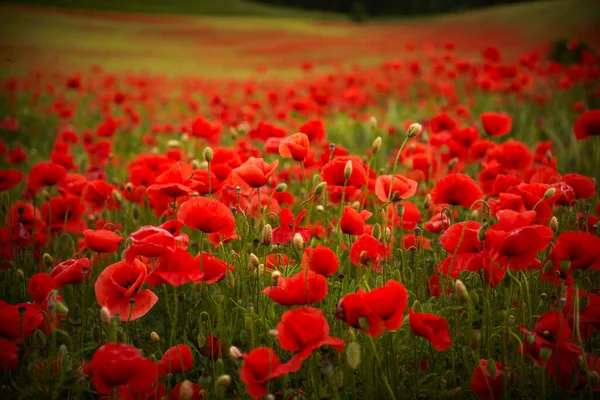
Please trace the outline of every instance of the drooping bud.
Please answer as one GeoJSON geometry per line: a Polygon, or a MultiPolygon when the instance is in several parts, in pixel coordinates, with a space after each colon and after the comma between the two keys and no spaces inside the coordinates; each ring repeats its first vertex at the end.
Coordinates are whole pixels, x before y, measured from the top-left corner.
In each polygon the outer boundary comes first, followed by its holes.
{"type": "Polygon", "coordinates": [[[380,240],[381,238],[381,227],[379,223],[375,223],[373,226],[372,233],[372,235],[375,239],[380,240]]]}
{"type": "Polygon", "coordinates": [[[283,183],[278,184],[276,188],[276,192],[280,193],[286,191],[287,189],[287,184],[282,182],[283,183]]]}
{"type": "Polygon", "coordinates": [[[485,240],[487,231],[489,227],[490,226],[486,223],[483,223],[478,231],[477,236],[477,237],[480,242],[482,242],[485,240]]]}
{"type": "Polygon", "coordinates": [[[158,334],[154,331],[152,331],[150,336],[152,341],[156,343],[160,341],[160,338],[158,334]]]}
{"type": "Polygon", "coordinates": [[[346,353],[346,357],[348,366],[353,369],[356,369],[360,363],[361,357],[361,351],[360,344],[356,342],[352,342],[347,346],[346,353]]]}
{"type": "Polygon", "coordinates": [[[213,151],[211,147],[206,147],[203,154],[205,162],[209,163],[212,161],[213,157],[213,151]]]}
{"type": "Polygon", "coordinates": [[[200,161],[196,159],[194,159],[193,161],[192,159],[191,165],[192,169],[200,169],[201,165],[200,161]]]}
{"type": "Polygon", "coordinates": [[[372,147],[371,147],[373,155],[377,154],[378,153],[380,149],[382,144],[382,140],[380,136],[376,137],[372,144],[372,147]]]}
{"type": "Polygon", "coordinates": [[[47,253],[44,253],[43,256],[43,262],[46,267],[52,267],[53,265],[53,259],[51,255],[47,253]]]}
{"type": "Polygon", "coordinates": [[[250,253],[249,257],[251,265],[252,265],[256,267],[260,264],[260,262],[258,258],[254,253],[250,253]]]}
{"type": "Polygon", "coordinates": [[[215,383],[216,386],[222,388],[226,388],[231,383],[231,379],[230,375],[222,375],[218,377],[215,383]]]}
{"type": "Polygon", "coordinates": [[[302,250],[304,246],[304,240],[300,234],[299,233],[295,233],[295,234],[292,241],[294,246],[297,250],[302,250]]]}
{"type": "Polygon", "coordinates": [[[263,245],[268,246],[272,243],[273,231],[273,230],[270,224],[265,224],[262,231],[261,236],[261,240],[263,244],[263,245]]]}
{"type": "Polygon", "coordinates": [[[327,183],[325,182],[321,182],[315,187],[314,192],[315,195],[319,195],[323,192],[327,185],[327,183]]]}
{"type": "Polygon", "coordinates": [[[229,356],[233,359],[238,360],[243,358],[243,356],[241,352],[237,347],[233,346],[232,345],[229,349],[229,356]]]}
{"type": "Polygon", "coordinates": [[[121,205],[123,200],[122,197],[121,193],[118,191],[113,189],[111,193],[111,196],[113,200],[116,204],[121,205]]]}
{"type": "Polygon", "coordinates": [[[428,193],[426,197],[425,197],[423,205],[426,210],[430,208],[431,206],[431,201],[432,201],[430,193],[429,195],[428,193]]]}
{"type": "Polygon", "coordinates": [[[551,220],[550,218],[549,227],[556,233],[558,230],[559,226],[557,218],[554,216],[552,216],[551,220]]]}
{"type": "Polygon", "coordinates": [[[369,124],[371,129],[375,129],[377,127],[378,123],[377,118],[375,116],[371,116],[369,119],[369,124]]]}
{"type": "Polygon", "coordinates": [[[100,317],[103,324],[107,325],[111,323],[111,316],[110,312],[108,308],[104,306],[104,307],[101,308],[100,313],[100,317]]]}
{"type": "Polygon", "coordinates": [[[469,301],[469,294],[467,289],[465,285],[462,280],[458,279],[455,282],[455,288],[456,294],[460,301],[464,303],[468,303],[469,301]]]}
{"type": "Polygon", "coordinates": [[[552,197],[556,193],[556,189],[554,188],[548,188],[544,194],[544,198],[548,199],[548,198],[552,197]]]}
{"type": "Polygon", "coordinates": [[[422,129],[422,125],[418,123],[412,123],[407,130],[407,133],[406,133],[409,138],[413,138],[414,137],[421,133],[422,129]]]}
{"type": "Polygon", "coordinates": [[[352,175],[353,169],[352,161],[350,159],[346,164],[344,170],[344,176],[346,181],[348,181],[351,175],[352,175]]]}

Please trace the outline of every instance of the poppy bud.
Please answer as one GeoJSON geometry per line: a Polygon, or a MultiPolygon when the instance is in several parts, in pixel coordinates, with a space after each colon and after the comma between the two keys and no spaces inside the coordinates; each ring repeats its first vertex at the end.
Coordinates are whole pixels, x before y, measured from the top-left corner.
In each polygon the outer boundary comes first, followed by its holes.
{"type": "Polygon", "coordinates": [[[458,160],[459,159],[455,157],[450,160],[449,160],[448,164],[448,168],[451,169],[457,164],[458,160]]]}
{"type": "Polygon", "coordinates": [[[179,396],[179,400],[189,400],[193,399],[194,395],[193,391],[194,391],[192,384],[193,383],[188,380],[184,380],[180,385],[179,396]]]}
{"type": "Polygon", "coordinates": [[[107,325],[111,323],[111,316],[110,312],[106,306],[102,307],[100,311],[100,317],[103,324],[107,325]]]}
{"type": "Polygon", "coordinates": [[[181,147],[181,143],[177,140],[172,140],[174,139],[167,141],[167,146],[170,150],[174,150],[179,148],[181,147]]]}
{"type": "Polygon", "coordinates": [[[509,325],[513,325],[515,321],[515,316],[511,314],[507,316],[507,322],[509,325]]]}
{"type": "Polygon", "coordinates": [[[318,205],[316,208],[316,211],[320,213],[324,211],[324,207],[322,205],[318,205]]]}
{"type": "Polygon", "coordinates": [[[272,243],[273,231],[273,230],[270,224],[266,224],[262,229],[261,240],[263,244],[263,245],[268,246],[272,243]]]}
{"type": "Polygon", "coordinates": [[[591,371],[588,375],[587,377],[590,384],[593,387],[600,383],[600,374],[596,371],[591,371]]]}
{"type": "Polygon", "coordinates": [[[159,336],[156,332],[152,331],[150,335],[152,341],[156,343],[160,341],[160,337],[159,336]]]}
{"type": "Polygon", "coordinates": [[[113,189],[111,193],[111,196],[114,202],[119,205],[122,204],[122,197],[121,193],[116,190],[113,189]]]}
{"type": "Polygon", "coordinates": [[[554,188],[548,188],[544,194],[544,198],[548,199],[549,198],[553,196],[556,192],[556,189],[554,188]]]}
{"type": "Polygon", "coordinates": [[[304,241],[302,237],[299,233],[295,233],[295,234],[292,241],[293,241],[293,244],[296,249],[299,250],[303,249],[304,245],[304,241]]]}
{"type": "Polygon", "coordinates": [[[232,359],[237,360],[241,359],[243,356],[241,352],[237,347],[233,346],[232,345],[229,349],[229,355],[232,359]]]}
{"type": "Polygon", "coordinates": [[[576,365],[579,370],[584,370],[586,363],[585,359],[582,355],[578,355],[575,361],[575,363],[576,365]]]}
{"type": "Polygon", "coordinates": [[[479,210],[472,210],[471,215],[471,219],[475,220],[479,219],[479,210]]]}
{"type": "Polygon", "coordinates": [[[218,377],[215,383],[216,386],[222,388],[226,388],[231,383],[231,379],[230,375],[222,375],[218,377]]]}
{"type": "Polygon", "coordinates": [[[199,169],[201,168],[201,164],[199,160],[195,159],[193,161],[192,159],[191,165],[192,169],[199,169]]]}
{"type": "Polygon", "coordinates": [[[140,214],[139,208],[134,206],[132,212],[132,217],[133,221],[137,222],[139,220],[140,214]]]}
{"type": "Polygon", "coordinates": [[[559,300],[559,304],[558,305],[559,309],[565,308],[563,307],[566,305],[567,301],[567,299],[563,297],[562,296],[559,300]]]}
{"type": "Polygon", "coordinates": [[[378,123],[377,118],[375,116],[371,116],[369,119],[369,127],[370,125],[371,129],[375,129],[377,127],[378,123]]]}
{"type": "Polygon", "coordinates": [[[56,302],[56,312],[59,314],[64,315],[68,314],[69,310],[67,306],[61,301],[57,301],[59,302],[56,302]]]}
{"type": "Polygon", "coordinates": [[[423,205],[425,209],[429,209],[431,206],[431,201],[432,201],[430,193],[429,195],[428,193],[426,197],[425,197],[423,205]]]}
{"type": "Polygon", "coordinates": [[[18,278],[20,281],[24,281],[25,280],[25,276],[23,270],[19,269],[17,269],[16,274],[18,278]]]}
{"type": "Polygon", "coordinates": [[[257,273],[256,276],[261,275],[263,275],[265,271],[265,268],[264,264],[259,264],[259,265],[256,271],[255,272],[257,273]]]}
{"type": "Polygon", "coordinates": [[[407,130],[407,134],[406,132],[407,137],[412,138],[416,136],[421,133],[422,129],[422,125],[418,123],[412,123],[407,130]]]}
{"type": "Polygon", "coordinates": [[[124,186],[124,188],[127,192],[131,192],[132,191],[134,186],[133,185],[131,182],[127,182],[124,186]]]}
{"type": "Polygon", "coordinates": [[[381,227],[379,223],[375,223],[373,226],[372,233],[372,235],[375,239],[380,240],[381,238],[381,227]]]}
{"type": "Polygon", "coordinates": [[[359,320],[359,325],[363,330],[368,331],[369,329],[369,322],[367,318],[365,317],[360,317],[359,320]]]}
{"type": "Polygon", "coordinates": [[[51,255],[47,253],[44,253],[43,256],[43,262],[46,267],[52,267],[53,263],[53,259],[51,255]]]}
{"type": "Polygon", "coordinates": [[[209,163],[212,161],[213,157],[213,151],[211,147],[206,147],[203,154],[205,162],[209,163]]]}
{"type": "Polygon", "coordinates": [[[469,299],[469,294],[467,289],[465,285],[462,280],[458,279],[455,282],[455,288],[456,294],[460,301],[464,303],[468,303],[469,299]]]}
{"type": "Polygon", "coordinates": [[[196,340],[199,347],[202,348],[206,345],[207,339],[206,332],[205,334],[204,329],[201,329],[197,336],[196,340]]]}
{"type": "Polygon", "coordinates": [[[275,190],[279,193],[283,192],[287,190],[287,184],[285,183],[281,183],[277,185],[275,190]]]}
{"type": "Polygon", "coordinates": [[[399,217],[402,218],[404,214],[405,208],[403,204],[398,204],[397,207],[397,212],[399,217]]]}
{"type": "Polygon", "coordinates": [[[226,285],[229,289],[231,289],[235,288],[235,278],[233,274],[230,270],[227,270],[225,279],[226,285]]]}
{"type": "Polygon", "coordinates": [[[181,142],[186,143],[189,141],[189,135],[186,133],[184,133],[180,136],[181,142]]]}
{"type": "Polygon", "coordinates": [[[344,378],[343,371],[339,368],[332,372],[330,379],[331,381],[331,385],[332,385],[334,389],[340,389],[344,384],[344,378]]]}
{"type": "Polygon", "coordinates": [[[382,144],[382,140],[380,136],[376,137],[372,144],[372,147],[371,147],[373,155],[377,154],[378,153],[380,149],[382,144]]]}
{"type": "Polygon", "coordinates": [[[486,233],[489,227],[490,226],[486,223],[484,223],[484,225],[483,223],[478,231],[477,236],[477,237],[480,242],[482,242],[484,241],[486,237],[486,233]]]}
{"type": "Polygon", "coordinates": [[[416,312],[421,312],[423,311],[421,305],[421,303],[417,300],[415,300],[412,306],[413,310],[416,312]]]}
{"type": "Polygon", "coordinates": [[[490,358],[487,362],[487,370],[491,378],[492,379],[496,379],[497,375],[497,367],[495,362],[491,359],[490,358]]]}
{"type": "Polygon", "coordinates": [[[347,182],[352,174],[353,170],[353,168],[352,162],[350,159],[346,164],[344,170],[344,177],[347,182]]]}
{"type": "Polygon", "coordinates": [[[271,277],[272,281],[276,282],[281,276],[282,275],[280,271],[279,271],[276,270],[271,273],[271,277]]]}
{"type": "Polygon", "coordinates": [[[269,393],[269,394],[266,395],[264,399],[265,400],[274,400],[277,398],[274,395],[269,393]]]}
{"type": "Polygon", "coordinates": [[[360,344],[356,342],[352,342],[347,346],[346,353],[346,357],[348,366],[353,369],[356,369],[360,363],[361,355],[361,351],[360,344]]]}
{"type": "Polygon", "coordinates": [[[258,258],[254,253],[250,253],[249,257],[251,265],[255,266],[255,267],[259,265],[260,263],[260,262],[258,258]]]}
{"type": "Polygon", "coordinates": [[[549,360],[552,355],[552,349],[547,347],[542,347],[540,350],[540,358],[544,361],[545,361],[549,360]]]}
{"type": "Polygon", "coordinates": [[[314,192],[315,195],[320,195],[323,191],[326,188],[327,184],[326,182],[321,182],[315,187],[314,192]]]}
{"type": "Polygon", "coordinates": [[[386,227],[385,232],[386,243],[387,241],[388,243],[392,241],[392,236],[391,229],[388,227],[386,227]]]}
{"type": "Polygon", "coordinates": [[[550,219],[549,226],[555,233],[558,231],[559,226],[557,218],[554,216],[550,219]]]}
{"type": "Polygon", "coordinates": [[[43,197],[46,200],[44,201],[49,201],[51,197],[48,191],[47,190],[43,190],[41,193],[43,197]]]}

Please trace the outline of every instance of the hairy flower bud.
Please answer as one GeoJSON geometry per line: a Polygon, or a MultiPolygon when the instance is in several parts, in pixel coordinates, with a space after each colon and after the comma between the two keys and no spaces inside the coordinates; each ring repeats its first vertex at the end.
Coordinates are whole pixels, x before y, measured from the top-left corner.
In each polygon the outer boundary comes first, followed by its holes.
{"type": "Polygon", "coordinates": [[[356,342],[352,342],[347,346],[346,353],[346,357],[348,366],[353,369],[356,369],[360,363],[361,357],[361,351],[360,344],[356,342]]]}
{"type": "Polygon", "coordinates": [[[464,303],[468,303],[469,301],[469,294],[467,289],[465,285],[462,280],[458,279],[455,282],[455,288],[456,294],[460,301],[464,303]]]}
{"type": "Polygon", "coordinates": [[[106,325],[110,324],[112,319],[111,316],[110,312],[108,308],[104,306],[104,307],[101,308],[100,312],[100,316],[102,323],[104,323],[106,325]]]}
{"type": "Polygon", "coordinates": [[[215,384],[217,387],[226,388],[231,382],[231,376],[229,375],[222,375],[218,377],[215,383],[215,384]]]}
{"type": "Polygon", "coordinates": [[[278,184],[275,190],[279,193],[283,192],[287,190],[287,184],[282,182],[283,183],[278,184]]]}
{"type": "Polygon", "coordinates": [[[180,385],[179,398],[179,400],[192,400],[194,396],[192,382],[188,380],[184,380],[180,385]]]}
{"type": "Polygon", "coordinates": [[[548,198],[552,197],[556,193],[556,189],[554,188],[548,188],[544,194],[544,198],[548,199],[548,198]]]}
{"type": "Polygon", "coordinates": [[[160,338],[158,334],[154,331],[152,331],[150,335],[152,341],[156,343],[160,341],[160,338]]]}
{"type": "Polygon", "coordinates": [[[296,249],[299,250],[303,249],[304,245],[304,240],[300,234],[299,233],[295,233],[295,234],[292,241],[293,241],[293,244],[296,249]]]}
{"type": "Polygon", "coordinates": [[[382,140],[380,136],[377,136],[373,142],[371,147],[373,155],[377,154],[378,153],[380,149],[382,144],[382,140]]]}
{"type": "Polygon", "coordinates": [[[272,243],[273,234],[273,230],[270,224],[266,224],[262,229],[261,238],[263,245],[268,246],[272,243]]]}
{"type": "Polygon", "coordinates": [[[421,133],[422,129],[422,125],[418,123],[412,123],[407,130],[406,135],[410,138],[412,138],[416,136],[421,133]]]}
{"type": "Polygon", "coordinates": [[[559,226],[557,218],[554,216],[552,216],[551,220],[550,218],[549,227],[556,233],[558,230],[559,226]]]}
{"type": "Polygon", "coordinates": [[[43,262],[46,267],[52,267],[53,265],[53,258],[50,254],[46,253],[44,253],[43,256],[43,262]]]}
{"type": "Polygon", "coordinates": [[[315,187],[314,192],[315,195],[319,195],[323,192],[327,185],[327,183],[325,182],[321,182],[315,187]]]}
{"type": "Polygon", "coordinates": [[[212,161],[213,157],[213,151],[211,147],[206,147],[203,154],[205,162],[209,163],[212,161]]]}
{"type": "Polygon", "coordinates": [[[352,175],[353,169],[352,161],[350,159],[346,164],[344,170],[344,176],[346,181],[348,181],[351,175],[352,175]]]}

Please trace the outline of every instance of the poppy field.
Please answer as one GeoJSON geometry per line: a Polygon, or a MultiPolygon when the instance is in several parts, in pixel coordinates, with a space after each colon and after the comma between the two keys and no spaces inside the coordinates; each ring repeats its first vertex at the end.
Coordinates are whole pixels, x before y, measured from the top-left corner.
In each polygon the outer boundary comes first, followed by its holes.
{"type": "MultiPolygon", "coordinates": [[[[298,74],[275,80],[256,67],[251,77],[230,79],[104,70],[101,66],[51,71],[37,69],[0,78],[0,399],[382,399],[593,399],[600,390],[600,197],[600,57],[593,43],[572,39],[560,46],[561,62],[549,59],[549,42],[532,50],[505,50],[501,38],[490,34],[476,40],[462,34],[455,40],[402,44],[403,56],[365,65],[338,64],[324,72],[311,59],[278,60],[293,65],[298,74]]],[[[382,53],[388,42],[365,41],[362,50],[382,53]]]]}

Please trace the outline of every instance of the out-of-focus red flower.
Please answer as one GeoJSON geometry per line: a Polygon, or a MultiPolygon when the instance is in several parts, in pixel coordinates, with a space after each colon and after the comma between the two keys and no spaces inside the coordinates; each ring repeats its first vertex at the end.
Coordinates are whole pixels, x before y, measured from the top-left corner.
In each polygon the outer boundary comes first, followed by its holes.
{"type": "Polygon", "coordinates": [[[87,248],[98,253],[113,253],[117,251],[119,243],[123,240],[122,236],[109,230],[104,230],[102,229],[96,230],[87,229],[83,231],[87,248]]]}
{"type": "Polygon", "coordinates": [[[568,260],[570,263],[570,269],[579,269],[584,270],[589,269],[596,270],[600,270],[600,237],[594,235],[586,232],[571,231],[561,233],[557,238],[555,245],[555,257],[559,260],[568,260]]]}
{"type": "Polygon", "coordinates": [[[580,115],[574,125],[574,132],[577,140],[583,140],[589,137],[594,136],[600,136],[600,109],[596,109],[587,111],[580,115]]]}
{"type": "Polygon", "coordinates": [[[21,338],[26,338],[43,322],[44,317],[38,305],[30,303],[25,303],[14,305],[9,304],[0,299],[0,321],[3,321],[0,325],[0,337],[8,340],[14,343],[21,343],[21,338]],[[22,311],[22,318],[20,315],[22,311]]]}
{"type": "Polygon", "coordinates": [[[227,344],[222,340],[210,333],[209,333],[206,340],[206,344],[203,351],[204,355],[213,359],[216,360],[223,357],[226,353],[227,349],[227,344]]]}
{"type": "Polygon", "coordinates": [[[260,187],[265,185],[274,172],[280,160],[276,160],[270,164],[266,163],[262,158],[250,158],[243,164],[232,171],[232,175],[237,183],[248,193],[251,189],[260,187]]]}
{"type": "Polygon", "coordinates": [[[572,188],[575,194],[575,198],[578,200],[583,199],[587,199],[593,197],[596,193],[596,186],[594,180],[588,177],[578,174],[574,173],[565,174],[562,178],[562,181],[572,188]]]}
{"type": "Polygon", "coordinates": [[[3,338],[0,338],[0,374],[3,375],[7,374],[17,367],[19,360],[18,356],[19,348],[13,343],[3,338]]]}
{"type": "Polygon", "coordinates": [[[471,378],[471,384],[470,391],[476,395],[477,395],[480,400],[484,400],[497,399],[502,397],[504,380],[504,366],[499,361],[493,361],[496,366],[496,372],[495,376],[491,376],[490,370],[487,365],[489,361],[485,359],[481,359],[473,372],[471,378]]]}
{"type": "Polygon", "coordinates": [[[409,308],[409,318],[411,330],[414,335],[425,337],[436,350],[443,351],[448,350],[451,344],[451,340],[447,320],[442,317],[436,316],[432,314],[414,312],[412,308],[409,308]]]}
{"type": "Polygon", "coordinates": [[[53,278],[49,275],[45,273],[36,273],[30,277],[28,284],[28,291],[29,293],[37,304],[43,304],[47,299],[49,294],[55,287],[55,282],[53,278]]]}
{"type": "Polygon", "coordinates": [[[129,236],[130,246],[127,250],[126,255],[126,260],[131,260],[138,256],[142,256],[150,258],[159,257],[172,252],[178,247],[174,236],[168,230],[153,226],[143,226],[129,236]]]}
{"type": "Polygon", "coordinates": [[[23,173],[17,170],[0,170],[0,193],[11,189],[22,181],[23,177],[23,173]]]}
{"type": "Polygon", "coordinates": [[[201,274],[203,274],[203,279],[206,284],[213,284],[225,279],[227,271],[233,271],[234,267],[228,264],[211,254],[203,252],[202,255],[202,262],[200,266],[201,270],[201,274]]]}
{"type": "Polygon", "coordinates": [[[289,278],[284,277],[280,277],[277,282],[277,286],[269,286],[264,289],[263,293],[279,304],[288,306],[299,305],[308,305],[313,304],[322,300],[326,297],[328,290],[328,284],[325,277],[312,271],[301,271],[289,278]]]}
{"type": "Polygon", "coordinates": [[[485,131],[489,136],[496,137],[507,135],[510,131],[512,127],[512,120],[511,116],[505,113],[487,112],[480,115],[482,124],[485,131]]]}
{"type": "Polygon", "coordinates": [[[439,180],[430,193],[433,203],[438,204],[447,204],[469,208],[477,201],[483,199],[483,192],[477,183],[467,175],[463,174],[455,173],[446,176],[439,180]]]}
{"type": "Polygon", "coordinates": [[[354,208],[350,206],[345,206],[343,211],[340,225],[341,229],[344,234],[353,235],[355,236],[362,235],[364,231],[365,221],[371,217],[372,213],[367,210],[358,211],[354,208]]]}
{"type": "Polygon", "coordinates": [[[333,274],[338,270],[339,262],[338,258],[335,252],[328,247],[323,245],[319,245],[314,248],[310,245],[305,249],[302,261],[302,267],[310,270],[325,276],[329,276],[333,274]]]}
{"type": "Polygon", "coordinates": [[[219,201],[211,198],[201,197],[197,197],[189,200],[181,205],[177,213],[177,219],[184,225],[192,229],[198,230],[207,233],[219,233],[227,236],[231,236],[235,234],[235,219],[230,209],[219,201]]]}
{"type": "Polygon", "coordinates": [[[357,266],[363,266],[370,267],[376,271],[379,271],[379,261],[387,257],[389,251],[381,242],[372,236],[367,234],[363,234],[353,243],[350,252],[350,259],[353,264],[357,266]]]}
{"type": "Polygon", "coordinates": [[[272,239],[274,244],[284,244],[293,239],[293,235],[297,233],[302,236],[304,243],[306,243],[310,240],[311,234],[310,229],[298,227],[307,212],[306,210],[302,210],[298,216],[294,218],[293,211],[287,208],[283,208],[280,213],[280,226],[274,229],[272,239]]]}
{"type": "Polygon", "coordinates": [[[187,371],[193,366],[193,357],[191,349],[186,344],[179,344],[168,349],[163,355],[160,361],[156,364],[158,376],[164,376],[170,373],[174,374],[187,371]]]}
{"type": "Polygon", "coordinates": [[[240,372],[240,378],[245,383],[248,394],[252,399],[260,399],[267,395],[267,385],[270,380],[283,376],[289,373],[290,369],[288,364],[280,364],[279,359],[272,349],[265,347],[260,347],[253,350],[249,353],[243,355],[244,362],[240,372]]]}
{"type": "Polygon", "coordinates": [[[45,186],[55,186],[60,180],[66,176],[67,171],[63,166],[50,162],[39,162],[33,166],[27,177],[27,185],[28,189],[35,191],[45,186]]]}
{"type": "Polygon", "coordinates": [[[89,258],[82,258],[80,259],[73,259],[67,260],[55,266],[50,273],[50,275],[54,280],[56,288],[60,288],[68,284],[75,284],[79,283],[85,279],[89,279],[91,272],[91,264],[89,258]]]}
{"type": "Polygon", "coordinates": [[[305,159],[308,152],[309,146],[309,140],[307,135],[300,132],[282,140],[279,145],[279,153],[281,157],[294,159],[296,161],[303,162],[305,159]]]}
{"type": "Polygon", "coordinates": [[[382,175],[377,178],[375,186],[375,192],[378,199],[383,202],[392,201],[411,198],[416,192],[418,183],[411,179],[409,179],[401,175],[382,175]]]}

